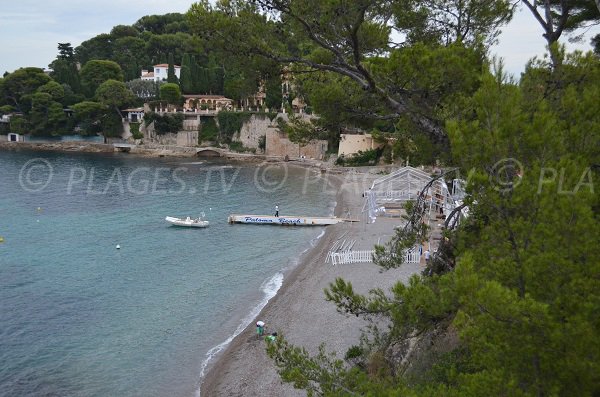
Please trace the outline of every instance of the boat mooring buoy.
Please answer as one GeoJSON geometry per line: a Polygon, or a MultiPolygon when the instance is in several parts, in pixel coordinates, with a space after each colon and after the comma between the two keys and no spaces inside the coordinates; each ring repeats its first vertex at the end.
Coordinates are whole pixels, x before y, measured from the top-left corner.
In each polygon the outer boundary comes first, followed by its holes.
{"type": "Polygon", "coordinates": [[[4,242],[4,238],[0,236],[0,243],[3,243],[4,242]]]}
{"type": "Polygon", "coordinates": [[[37,210],[38,212],[42,210],[41,207],[37,207],[37,210]]]}
{"type": "Polygon", "coordinates": [[[116,247],[116,249],[120,249],[121,248],[119,244],[117,244],[116,247]]]}

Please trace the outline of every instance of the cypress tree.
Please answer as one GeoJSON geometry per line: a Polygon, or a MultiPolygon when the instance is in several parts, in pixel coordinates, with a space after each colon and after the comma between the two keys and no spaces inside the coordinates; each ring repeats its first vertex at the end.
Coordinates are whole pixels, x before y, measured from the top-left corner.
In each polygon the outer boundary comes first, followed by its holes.
{"type": "Polygon", "coordinates": [[[185,53],[182,59],[180,79],[180,85],[182,92],[186,94],[190,94],[194,92],[191,67],[191,63],[189,54],[185,53]]]}
{"type": "Polygon", "coordinates": [[[213,56],[209,57],[209,62],[207,66],[207,90],[211,93],[215,93],[218,91],[217,72],[218,66],[213,56]]]}
{"type": "Polygon", "coordinates": [[[169,83],[173,83],[177,84],[178,82],[177,78],[175,74],[174,62],[174,58],[172,53],[169,53],[168,58],[168,69],[167,82],[169,83]]]}
{"type": "Polygon", "coordinates": [[[192,81],[191,84],[193,93],[196,94],[201,93],[201,91],[199,85],[199,70],[195,55],[192,55],[190,61],[190,72],[192,81]]]}

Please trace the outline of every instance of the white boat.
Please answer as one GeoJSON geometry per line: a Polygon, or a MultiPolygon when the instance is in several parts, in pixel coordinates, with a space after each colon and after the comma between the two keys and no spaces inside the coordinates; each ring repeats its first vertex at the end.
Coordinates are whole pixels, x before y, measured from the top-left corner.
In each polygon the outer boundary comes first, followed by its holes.
{"type": "Polygon", "coordinates": [[[181,218],[166,216],[165,220],[175,226],[190,227],[204,228],[209,225],[209,221],[204,220],[203,217],[196,218],[192,218],[188,216],[187,218],[181,218]]]}

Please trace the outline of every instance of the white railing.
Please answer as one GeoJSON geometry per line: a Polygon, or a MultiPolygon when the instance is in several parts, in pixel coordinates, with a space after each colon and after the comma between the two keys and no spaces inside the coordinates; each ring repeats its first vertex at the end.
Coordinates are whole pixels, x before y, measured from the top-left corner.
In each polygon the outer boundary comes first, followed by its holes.
{"type": "Polygon", "coordinates": [[[420,263],[420,259],[421,255],[419,253],[418,249],[413,249],[413,250],[405,252],[405,263],[420,263]]]}
{"type": "Polygon", "coordinates": [[[363,250],[361,251],[347,251],[336,253],[332,253],[331,256],[332,263],[333,265],[353,263],[368,263],[373,261],[372,256],[375,251],[373,250],[363,250]]]}
{"type": "MultiPolygon", "coordinates": [[[[369,263],[373,262],[373,258],[374,250],[362,250],[360,251],[347,251],[331,253],[330,258],[334,266],[339,264],[362,263],[369,263]]],[[[405,252],[404,263],[420,263],[420,255],[418,250],[416,248],[405,252]]]]}

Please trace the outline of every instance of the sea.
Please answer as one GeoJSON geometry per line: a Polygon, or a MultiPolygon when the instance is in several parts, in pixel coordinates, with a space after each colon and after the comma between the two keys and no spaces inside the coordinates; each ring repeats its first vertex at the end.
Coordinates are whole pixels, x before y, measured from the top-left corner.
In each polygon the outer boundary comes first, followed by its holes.
{"type": "Polygon", "coordinates": [[[110,154],[0,151],[0,342],[0,396],[199,396],[200,381],[217,354],[253,320],[268,300],[275,295],[287,273],[324,232],[323,227],[288,227],[227,224],[229,213],[272,215],[277,204],[282,215],[332,215],[336,196],[325,179],[313,171],[276,164],[231,164],[216,160],[135,157],[124,153],[110,154]],[[207,229],[178,228],[165,223],[165,216],[196,217],[203,216],[211,223],[207,229]]]}

